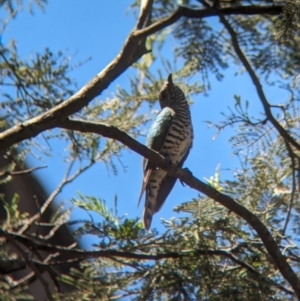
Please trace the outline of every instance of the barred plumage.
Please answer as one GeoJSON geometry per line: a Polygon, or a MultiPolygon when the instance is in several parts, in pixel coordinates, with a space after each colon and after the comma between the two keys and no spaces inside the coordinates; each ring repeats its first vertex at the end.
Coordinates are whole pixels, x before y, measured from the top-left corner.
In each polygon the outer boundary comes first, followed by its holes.
{"type": "MultiPolygon", "coordinates": [[[[159,102],[162,109],[156,118],[149,131],[147,139],[147,146],[151,148],[181,167],[186,159],[192,146],[193,136],[193,132],[189,107],[184,94],[181,89],[173,84],[171,73],[167,81],[163,86],[159,94],[159,102]]],[[[146,190],[145,204],[143,218],[144,227],[148,230],[150,228],[153,215],[158,212],[175,184],[176,178],[169,176],[166,171],[155,167],[154,164],[144,159],[143,165],[144,167],[144,176],[141,194],[140,193],[139,203],[144,191],[146,190]]]]}

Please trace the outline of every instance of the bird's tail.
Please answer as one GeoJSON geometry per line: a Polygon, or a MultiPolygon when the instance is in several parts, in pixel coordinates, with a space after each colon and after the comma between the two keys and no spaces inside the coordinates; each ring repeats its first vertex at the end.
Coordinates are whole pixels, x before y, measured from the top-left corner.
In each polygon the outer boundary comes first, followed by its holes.
{"type": "Polygon", "coordinates": [[[149,230],[151,225],[152,219],[154,213],[152,209],[152,204],[148,197],[148,195],[146,198],[144,210],[143,215],[143,220],[144,228],[147,230],[149,230]]]}
{"type": "Polygon", "coordinates": [[[144,176],[143,181],[142,187],[139,198],[138,203],[138,207],[139,205],[144,192],[145,191],[150,177],[152,170],[150,169],[148,170],[147,170],[144,176]]]}

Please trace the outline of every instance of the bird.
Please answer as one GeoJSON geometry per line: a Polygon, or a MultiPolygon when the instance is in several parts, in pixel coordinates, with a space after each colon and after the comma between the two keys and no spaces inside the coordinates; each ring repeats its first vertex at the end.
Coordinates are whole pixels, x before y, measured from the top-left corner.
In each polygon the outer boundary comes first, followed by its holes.
{"type": "MultiPolygon", "coordinates": [[[[193,140],[194,136],[189,105],[183,92],[178,86],[173,83],[172,74],[170,74],[167,80],[163,85],[159,93],[159,101],[161,109],[151,126],[148,133],[146,141],[147,147],[157,152],[166,158],[170,162],[182,168],[184,162],[187,158],[192,147],[193,140]]],[[[175,184],[177,178],[170,175],[164,170],[155,166],[156,165],[144,157],[143,162],[143,168],[144,174],[141,192],[138,202],[139,204],[145,191],[145,202],[142,220],[146,230],[150,230],[153,215],[159,211],[175,184]]]]}

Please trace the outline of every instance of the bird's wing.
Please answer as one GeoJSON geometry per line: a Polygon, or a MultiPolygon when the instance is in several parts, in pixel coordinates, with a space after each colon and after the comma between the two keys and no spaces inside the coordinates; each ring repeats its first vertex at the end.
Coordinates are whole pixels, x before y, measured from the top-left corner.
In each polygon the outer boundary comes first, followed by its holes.
{"type": "MultiPolygon", "coordinates": [[[[161,184],[158,192],[155,205],[156,205],[154,209],[153,207],[153,210],[155,213],[159,211],[174,186],[177,179],[177,178],[172,176],[168,174],[164,179],[161,184]]],[[[189,148],[187,152],[185,155],[182,159],[178,164],[178,167],[182,167],[184,162],[188,156],[189,154],[190,149],[189,148]]]]}
{"type": "MultiPolygon", "coordinates": [[[[148,134],[146,143],[147,147],[152,149],[155,151],[159,152],[164,143],[166,137],[170,127],[172,123],[173,118],[175,114],[174,110],[168,107],[162,109],[155,119],[150,129],[148,134]]],[[[141,192],[139,197],[138,206],[148,183],[152,170],[156,168],[154,164],[147,159],[144,158],[143,163],[144,171],[144,175],[142,187],[141,192]]]]}

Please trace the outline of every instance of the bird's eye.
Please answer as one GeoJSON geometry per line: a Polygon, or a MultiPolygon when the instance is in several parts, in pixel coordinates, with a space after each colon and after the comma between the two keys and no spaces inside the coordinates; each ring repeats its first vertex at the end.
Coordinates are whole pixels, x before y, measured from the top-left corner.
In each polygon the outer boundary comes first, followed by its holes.
{"type": "Polygon", "coordinates": [[[167,97],[166,93],[162,93],[161,96],[161,100],[163,100],[163,101],[167,99],[167,97]]]}

